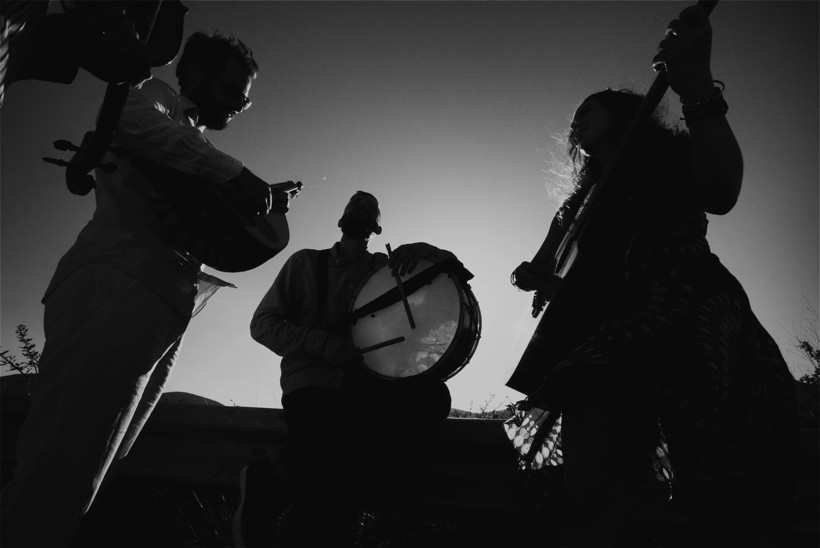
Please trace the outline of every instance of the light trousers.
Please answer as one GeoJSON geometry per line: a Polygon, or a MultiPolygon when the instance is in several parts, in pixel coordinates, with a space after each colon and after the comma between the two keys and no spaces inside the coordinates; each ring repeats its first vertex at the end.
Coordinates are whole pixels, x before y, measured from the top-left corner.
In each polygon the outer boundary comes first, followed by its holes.
{"type": "Polygon", "coordinates": [[[46,300],[44,325],[46,339],[32,396],[29,412],[18,439],[18,464],[13,478],[0,495],[0,542],[5,546],[69,546],[113,462],[126,456],[159,399],[178,354],[181,341],[190,318],[126,273],[110,265],[96,264],[81,267],[59,285],[46,300]]]}

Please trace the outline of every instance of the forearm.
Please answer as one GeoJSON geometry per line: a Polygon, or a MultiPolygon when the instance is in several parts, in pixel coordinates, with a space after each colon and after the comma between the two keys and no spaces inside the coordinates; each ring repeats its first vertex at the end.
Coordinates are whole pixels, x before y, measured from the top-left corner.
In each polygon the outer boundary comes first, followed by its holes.
{"type": "Polygon", "coordinates": [[[712,40],[712,30],[708,16],[710,9],[699,5],[685,7],[678,18],[670,22],[665,36],[659,45],[659,51],[653,60],[653,64],[664,67],[671,89],[680,97],[683,113],[690,133],[694,189],[694,198],[707,213],[725,214],[734,207],[741,188],[743,172],[743,163],[741,151],[734,134],[725,116],[728,107],[723,97],[723,84],[713,79],[710,60],[712,40]]]}
{"type": "Polygon", "coordinates": [[[244,167],[241,162],[219,151],[200,136],[196,128],[183,126],[155,111],[136,123],[130,118],[124,115],[117,130],[117,141],[133,155],[148,159],[186,174],[217,183],[223,183],[239,175],[244,167]]]}
{"type": "Polygon", "coordinates": [[[260,305],[253,317],[250,328],[252,338],[278,355],[283,356],[300,353],[315,356],[321,356],[328,335],[326,331],[297,325],[289,321],[278,314],[274,313],[260,305]]]}
{"type": "Polygon", "coordinates": [[[700,118],[689,125],[691,141],[695,190],[702,207],[709,213],[721,215],[729,212],[734,206],[741,190],[743,174],[743,158],[739,145],[725,115],[700,118]]]}
{"type": "Polygon", "coordinates": [[[239,175],[244,167],[242,162],[216,149],[197,128],[174,119],[171,106],[166,105],[162,90],[150,89],[145,92],[133,89],[123,109],[116,135],[116,141],[133,155],[153,161],[186,174],[201,178],[211,182],[223,183],[239,175]]]}
{"type": "Polygon", "coordinates": [[[563,239],[564,232],[561,227],[560,221],[557,216],[552,219],[546,238],[535,254],[531,262],[536,268],[545,269],[554,258],[560,244],[563,239]]]}
{"type": "Polygon", "coordinates": [[[293,302],[300,303],[304,296],[299,284],[304,283],[306,274],[300,256],[293,256],[283,266],[271,287],[261,300],[252,318],[250,328],[252,338],[277,354],[281,356],[297,353],[306,353],[312,355],[321,355],[328,336],[327,331],[302,325],[293,320],[293,313],[288,311],[294,308],[293,302]]]}

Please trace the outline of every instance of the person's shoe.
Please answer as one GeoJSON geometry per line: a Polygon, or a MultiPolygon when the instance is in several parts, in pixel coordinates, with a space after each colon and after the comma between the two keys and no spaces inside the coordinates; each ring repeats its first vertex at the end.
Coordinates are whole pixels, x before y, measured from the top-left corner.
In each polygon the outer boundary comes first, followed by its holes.
{"type": "Polygon", "coordinates": [[[273,468],[267,460],[249,464],[241,469],[239,477],[239,503],[232,520],[232,534],[234,546],[238,548],[246,548],[268,546],[274,546],[276,542],[277,520],[284,507],[281,487],[277,485],[273,468]]]}

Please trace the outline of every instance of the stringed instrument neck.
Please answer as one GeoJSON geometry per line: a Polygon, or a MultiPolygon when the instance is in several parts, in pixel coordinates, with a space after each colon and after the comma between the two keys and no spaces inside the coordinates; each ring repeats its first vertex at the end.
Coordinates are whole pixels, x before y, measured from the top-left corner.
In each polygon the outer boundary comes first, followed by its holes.
{"type": "MultiPolygon", "coordinates": [[[[174,59],[181,47],[184,17],[189,10],[178,0],[76,2],[69,13],[71,17],[93,19],[110,10],[120,10],[132,23],[140,40],[150,54],[150,67],[164,66],[174,59]]],[[[66,168],[65,178],[67,187],[72,194],[85,196],[96,186],[95,177],[89,173],[97,167],[107,170],[116,169],[115,164],[101,162],[111,147],[111,143],[132,83],[125,81],[117,83],[108,83],[94,130],[87,132],[80,147],[62,139],[54,143],[57,150],[73,150],[74,154],[69,161],[52,158],[42,158],[46,162],[66,168]]]]}
{"type": "MultiPolygon", "coordinates": [[[[594,205],[598,203],[602,191],[610,189],[614,183],[613,173],[618,171],[635,140],[635,136],[651,118],[670,86],[664,67],[660,66],[654,81],[645,95],[624,134],[620,140],[610,160],[605,166],[601,177],[586,192],[579,207],[572,213],[573,219],[558,227],[555,218],[545,240],[532,259],[531,264],[537,269],[562,278],[568,273],[578,255],[577,242],[587,223],[594,205]]],[[[532,303],[532,317],[538,317],[548,302],[546,287],[535,291],[532,303]]],[[[709,16],[719,0],[698,0],[697,4],[709,16]]]]}

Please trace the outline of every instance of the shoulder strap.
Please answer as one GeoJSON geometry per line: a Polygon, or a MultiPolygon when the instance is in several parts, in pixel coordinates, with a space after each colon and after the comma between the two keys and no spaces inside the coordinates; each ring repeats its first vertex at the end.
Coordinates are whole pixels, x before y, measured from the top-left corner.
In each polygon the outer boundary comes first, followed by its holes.
{"type": "Polygon", "coordinates": [[[322,249],[317,255],[317,305],[317,310],[322,311],[326,308],[327,293],[329,257],[330,251],[329,249],[322,249]]]}

